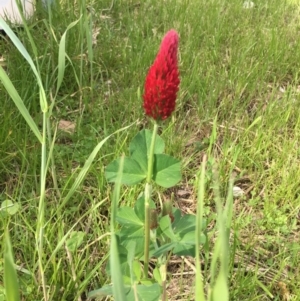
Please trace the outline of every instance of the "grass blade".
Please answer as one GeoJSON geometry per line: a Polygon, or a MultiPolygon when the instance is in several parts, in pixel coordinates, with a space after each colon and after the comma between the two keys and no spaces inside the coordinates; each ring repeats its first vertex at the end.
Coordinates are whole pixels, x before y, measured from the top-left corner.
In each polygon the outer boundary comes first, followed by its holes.
{"type": "MultiPolygon", "coordinates": [[[[10,79],[9,78],[6,73],[0,65],[0,79],[6,90],[14,102],[19,111],[22,115],[33,132],[38,139],[41,144],[43,140],[43,139],[41,134],[36,124],[29,113],[23,102],[21,98],[10,79]]],[[[0,21],[1,23],[1,18],[0,21]]]]}
{"type": "Polygon", "coordinates": [[[111,234],[110,257],[110,261],[112,280],[113,285],[112,287],[115,300],[126,301],[126,297],[122,274],[117,242],[117,238],[115,232],[115,221],[117,210],[118,204],[120,197],[121,182],[122,174],[124,163],[124,157],[121,157],[117,180],[115,186],[112,200],[111,215],[111,234]]]}
{"type": "Polygon", "coordinates": [[[200,241],[202,224],[203,216],[204,201],[205,181],[206,156],[204,156],[203,159],[201,169],[200,177],[198,185],[198,197],[197,201],[196,230],[195,232],[196,236],[195,238],[196,242],[196,279],[195,296],[195,300],[198,301],[205,301],[204,287],[203,282],[203,277],[201,272],[200,251],[200,241]]]}
{"type": "Polygon", "coordinates": [[[9,301],[20,301],[19,291],[19,287],[18,283],[16,270],[15,270],[13,257],[11,244],[8,231],[6,229],[6,232],[4,238],[5,251],[4,254],[4,284],[6,295],[6,300],[9,301]]]}
{"type": "Polygon", "coordinates": [[[56,94],[57,94],[62,83],[64,75],[65,69],[66,47],[66,35],[68,31],[78,23],[81,18],[81,15],[80,18],[77,20],[69,24],[67,28],[61,38],[61,40],[59,44],[59,48],[58,65],[58,76],[57,83],[56,94]]]}
{"type": "Polygon", "coordinates": [[[57,210],[61,210],[69,200],[83,181],[93,161],[100,150],[107,140],[112,136],[131,127],[135,122],[130,125],[122,128],[116,131],[102,140],[103,141],[99,142],[90,155],[86,161],[82,169],[77,177],[75,181],[62,203],[57,210]]]}
{"type": "Polygon", "coordinates": [[[38,84],[40,88],[40,103],[42,112],[47,112],[48,108],[47,102],[46,100],[46,96],[41,79],[41,78],[32,59],[27,51],[21,42],[18,38],[5,21],[1,18],[0,19],[0,26],[5,32],[9,37],[18,50],[27,61],[31,67],[37,79],[38,84]]]}

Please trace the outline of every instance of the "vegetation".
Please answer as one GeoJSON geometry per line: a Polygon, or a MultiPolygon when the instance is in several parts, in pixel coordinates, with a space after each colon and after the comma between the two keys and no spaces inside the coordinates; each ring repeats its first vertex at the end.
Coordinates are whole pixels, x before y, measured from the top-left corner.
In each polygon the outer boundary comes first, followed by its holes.
{"type": "MultiPolygon", "coordinates": [[[[109,163],[125,154],[129,156],[129,145],[140,130],[152,128],[150,119],[143,114],[142,97],[146,74],[155,57],[162,38],[172,27],[180,34],[179,51],[180,88],[177,97],[176,110],[168,120],[164,121],[158,131],[165,144],[165,153],[181,160],[182,180],[171,188],[156,187],[155,201],[172,199],[174,206],[186,214],[204,212],[206,242],[200,246],[200,265],[196,265],[193,257],[172,256],[168,261],[166,289],[169,300],[195,300],[195,275],[202,275],[205,294],[210,294],[218,274],[228,275],[229,300],[297,300],[300,295],[299,278],[300,253],[299,240],[299,147],[300,140],[299,73],[300,67],[299,4],[289,1],[261,1],[246,9],[241,1],[192,1],[75,1],[62,0],[48,11],[38,5],[35,15],[22,27],[12,27],[17,37],[14,41],[9,30],[0,40],[1,67],[0,156],[1,248],[0,275],[1,283],[17,277],[21,300],[86,300],[89,293],[111,282],[108,266],[111,236],[111,204],[119,202],[118,207],[134,207],[143,187],[139,184],[134,186],[118,185],[113,198],[114,186],[105,179],[105,170],[109,163]],[[223,223],[230,227],[229,263],[223,266],[222,256],[218,253],[219,239],[225,237],[223,223]],[[230,179],[234,179],[232,213],[230,209],[231,192],[230,179]],[[14,260],[17,274],[11,269],[14,260]]],[[[4,284],[0,284],[0,300],[15,300],[15,294],[5,294],[4,284]]],[[[150,260],[150,270],[156,262],[150,260]]]]}

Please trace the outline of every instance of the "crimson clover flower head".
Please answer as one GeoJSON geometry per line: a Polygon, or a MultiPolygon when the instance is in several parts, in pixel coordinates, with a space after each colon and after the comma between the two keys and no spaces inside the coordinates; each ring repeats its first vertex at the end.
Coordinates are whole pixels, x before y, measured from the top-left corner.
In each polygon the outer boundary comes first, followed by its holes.
{"type": "Polygon", "coordinates": [[[162,120],[166,119],[171,115],[175,108],[176,99],[179,88],[180,81],[179,77],[178,62],[177,55],[179,38],[178,34],[174,29],[167,32],[162,41],[159,51],[153,64],[150,68],[146,77],[143,96],[144,102],[143,106],[146,114],[156,120],[162,120]]]}

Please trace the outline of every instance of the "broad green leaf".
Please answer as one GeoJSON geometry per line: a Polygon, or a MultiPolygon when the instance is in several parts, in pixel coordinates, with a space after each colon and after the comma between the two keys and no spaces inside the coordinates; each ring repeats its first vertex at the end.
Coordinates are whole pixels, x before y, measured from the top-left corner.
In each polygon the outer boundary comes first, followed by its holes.
{"type": "Polygon", "coordinates": [[[192,245],[188,244],[184,244],[179,242],[177,244],[173,250],[173,254],[179,256],[188,256],[195,257],[195,244],[192,245]]]}
{"type": "MultiPolygon", "coordinates": [[[[195,245],[195,231],[192,231],[187,233],[180,239],[180,243],[185,244],[195,245]]],[[[206,237],[203,232],[202,234],[201,232],[200,236],[199,241],[202,246],[206,241],[206,237]]]]}
{"type": "Polygon", "coordinates": [[[121,244],[127,248],[129,244],[133,243],[130,241],[135,240],[136,244],[135,251],[135,256],[141,256],[143,252],[144,232],[144,223],[139,219],[135,213],[134,209],[129,207],[121,207],[118,211],[117,216],[117,220],[122,227],[119,231],[119,235],[121,244]]]}
{"type": "Polygon", "coordinates": [[[135,241],[136,245],[135,252],[135,256],[136,258],[140,258],[143,256],[144,252],[144,233],[143,228],[137,229],[133,231],[132,230],[131,228],[127,228],[127,230],[124,226],[121,231],[119,236],[120,238],[121,244],[126,247],[131,241],[135,241]]]}
{"type": "Polygon", "coordinates": [[[135,252],[135,256],[139,258],[143,255],[144,245],[144,228],[143,224],[139,225],[130,224],[126,226],[124,226],[119,230],[118,235],[120,239],[120,243],[127,248],[128,244],[130,244],[133,239],[136,243],[135,252]]]}
{"type": "Polygon", "coordinates": [[[154,251],[152,252],[150,252],[151,258],[152,256],[155,257],[159,257],[164,254],[165,254],[175,248],[177,244],[177,242],[170,242],[172,243],[168,243],[164,244],[160,247],[154,251]]]}
{"type": "Polygon", "coordinates": [[[140,263],[140,262],[135,259],[136,254],[136,250],[137,244],[141,243],[137,241],[131,239],[127,245],[126,247],[128,251],[127,258],[127,262],[130,268],[130,272],[131,284],[133,284],[135,282],[139,282],[141,278],[142,273],[142,269],[140,263]]]}
{"type": "Polygon", "coordinates": [[[134,260],[134,256],[135,258],[134,253],[135,253],[134,251],[136,247],[136,242],[133,240],[131,240],[130,243],[128,243],[126,247],[127,251],[127,260],[129,264],[130,268],[132,268],[132,263],[134,260]]]}
{"type": "Polygon", "coordinates": [[[85,233],[81,231],[73,231],[72,233],[71,231],[70,238],[66,240],[66,245],[69,251],[73,253],[74,252],[79,248],[82,243],[85,236],[85,233]]]}
{"type": "MultiPolygon", "coordinates": [[[[88,298],[92,299],[93,298],[99,298],[108,296],[112,296],[113,294],[113,292],[112,285],[104,285],[102,288],[94,290],[88,293],[88,298]]],[[[125,286],[125,294],[128,294],[130,290],[131,287],[129,286],[125,286]]]]}
{"type": "MultiPolygon", "coordinates": [[[[124,280],[125,278],[130,280],[126,283],[129,284],[131,284],[130,277],[130,269],[128,263],[128,258],[127,260],[128,254],[126,253],[128,253],[127,249],[122,245],[121,245],[117,235],[117,240],[119,257],[121,268],[123,279],[124,280]]],[[[109,259],[107,262],[106,269],[106,271],[107,275],[111,276],[112,275],[111,264],[109,259]]]]}
{"type": "Polygon", "coordinates": [[[135,259],[133,262],[133,273],[137,282],[139,282],[142,276],[142,267],[140,261],[139,261],[135,259]]]}
{"type": "Polygon", "coordinates": [[[137,293],[138,299],[138,301],[157,301],[160,299],[161,293],[161,289],[159,285],[160,284],[154,283],[156,284],[148,285],[150,286],[146,285],[140,284],[142,285],[136,285],[136,287],[131,289],[127,296],[127,300],[130,301],[135,301],[135,288],[137,293]]]}
{"type": "MultiPolygon", "coordinates": [[[[6,73],[0,65],[0,79],[6,90],[15,104],[19,111],[20,112],[32,131],[38,139],[41,144],[43,140],[43,139],[41,134],[36,124],[29,113],[17,91],[9,78],[6,73]]],[[[0,20],[1,22],[1,17],[0,20]]]]}
{"type": "Polygon", "coordinates": [[[174,242],[179,240],[179,238],[175,235],[173,230],[172,227],[171,221],[169,216],[167,215],[161,218],[159,222],[159,227],[162,233],[168,237],[174,242]]]}
{"type": "MultiPolygon", "coordinates": [[[[133,301],[135,300],[134,293],[136,288],[137,295],[138,297],[138,301],[155,301],[159,300],[161,294],[161,290],[159,284],[155,283],[156,284],[146,285],[136,285],[135,288],[134,288],[130,286],[125,286],[125,291],[127,295],[126,298],[129,301],[133,301]]],[[[99,298],[112,295],[112,285],[105,285],[100,289],[89,292],[88,297],[89,298],[99,298]]],[[[118,301],[120,300],[116,299],[114,300],[118,301]]]]}
{"type": "Polygon", "coordinates": [[[144,205],[145,203],[145,199],[143,195],[142,197],[138,198],[138,199],[135,204],[134,206],[134,210],[139,219],[144,222],[145,220],[145,209],[144,205]]]}
{"type": "Polygon", "coordinates": [[[1,203],[0,213],[1,212],[5,212],[9,214],[9,215],[13,215],[18,212],[19,208],[19,205],[16,203],[14,203],[10,200],[6,200],[1,203]]]}
{"type": "Polygon", "coordinates": [[[174,221],[173,224],[174,224],[181,219],[182,215],[181,211],[177,208],[173,208],[174,221]]]}
{"type": "MultiPolygon", "coordinates": [[[[121,183],[127,185],[132,185],[136,184],[140,182],[144,179],[146,178],[146,173],[142,170],[140,166],[134,159],[128,157],[124,159],[124,165],[123,172],[121,180],[121,183]]],[[[120,160],[121,159],[117,159],[110,163],[107,167],[105,171],[105,176],[108,182],[115,182],[117,178],[117,173],[119,168],[120,160]]]]}
{"type": "MultiPolygon", "coordinates": [[[[126,241],[128,242],[131,239],[136,239],[140,240],[139,244],[137,245],[140,245],[142,239],[143,241],[144,237],[144,230],[143,232],[144,227],[142,226],[136,226],[131,224],[131,225],[126,226],[122,226],[121,230],[118,233],[119,236],[122,244],[126,241]],[[128,238],[128,241],[127,240],[128,238]]],[[[138,247],[139,246],[135,247],[138,248],[138,247]]]]}
{"type": "Polygon", "coordinates": [[[172,251],[173,254],[180,256],[190,256],[194,257],[195,255],[195,244],[188,243],[188,244],[183,243],[180,241],[173,241],[175,242],[168,243],[163,245],[157,249],[150,252],[150,255],[154,257],[160,257],[161,255],[165,255],[167,252],[172,251]]]}
{"type": "Polygon", "coordinates": [[[130,226],[131,225],[141,227],[143,227],[143,223],[138,217],[135,212],[133,208],[127,207],[120,207],[117,213],[117,221],[122,225],[130,226]]]}
{"type": "MultiPolygon", "coordinates": [[[[145,129],[141,131],[133,138],[131,142],[129,148],[131,156],[133,154],[132,153],[138,149],[143,150],[147,155],[149,152],[150,146],[152,138],[152,133],[149,129],[145,129]]],[[[164,152],[165,144],[162,138],[158,135],[157,134],[154,149],[154,154],[161,154],[164,152]]]]}
{"type": "Polygon", "coordinates": [[[161,186],[165,188],[168,188],[173,186],[177,184],[181,179],[181,165],[179,160],[167,155],[163,154],[158,154],[153,157],[155,158],[154,162],[153,177],[156,183],[161,186]]]}
{"type": "Polygon", "coordinates": [[[174,232],[177,233],[178,233],[182,236],[186,233],[191,231],[195,231],[196,225],[196,217],[195,215],[187,214],[182,216],[181,217],[181,218],[173,223],[174,232]]]}
{"type": "MultiPolygon", "coordinates": [[[[147,173],[148,165],[148,156],[152,138],[152,132],[146,129],[141,131],[133,138],[133,139],[129,146],[130,154],[131,158],[135,159],[136,161],[144,172],[147,173]]],[[[160,136],[156,135],[154,149],[154,154],[162,154],[164,150],[165,146],[164,142],[160,136]]]]}
{"type": "Polygon", "coordinates": [[[139,282],[141,278],[142,272],[142,270],[140,264],[136,259],[135,261],[136,247],[136,246],[140,243],[134,240],[130,240],[126,247],[127,251],[128,249],[127,257],[127,261],[130,269],[130,273],[131,283],[132,284],[135,282],[139,282]]]}
{"type": "Polygon", "coordinates": [[[5,247],[4,256],[4,284],[6,295],[6,301],[20,301],[19,288],[17,277],[17,274],[15,269],[13,257],[11,244],[9,236],[7,229],[6,232],[4,236],[4,243],[5,247]]]}
{"type": "MultiPolygon", "coordinates": [[[[134,208],[134,210],[139,219],[144,222],[145,220],[145,200],[144,196],[141,196],[136,202],[134,208]]],[[[149,203],[150,209],[156,209],[156,206],[153,200],[150,199],[149,203]]]]}
{"type": "Polygon", "coordinates": [[[153,276],[156,282],[160,284],[162,287],[162,280],[159,268],[157,267],[155,267],[153,271],[153,276]]]}

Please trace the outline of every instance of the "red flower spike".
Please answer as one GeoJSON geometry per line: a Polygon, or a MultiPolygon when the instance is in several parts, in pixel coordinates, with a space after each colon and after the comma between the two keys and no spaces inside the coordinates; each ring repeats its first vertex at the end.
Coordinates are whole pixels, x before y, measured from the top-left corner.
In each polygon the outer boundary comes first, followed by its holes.
{"type": "Polygon", "coordinates": [[[180,81],[179,76],[177,55],[179,38],[178,33],[174,30],[169,30],[163,39],[159,51],[153,64],[150,68],[146,77],[143,96],[144,102],[143,106],[146,114],[156,120],[162,120],[166,119],[171,115],[175,108],[175,103],[180,81]]]}

